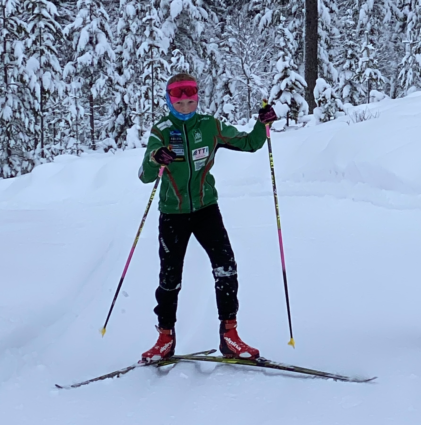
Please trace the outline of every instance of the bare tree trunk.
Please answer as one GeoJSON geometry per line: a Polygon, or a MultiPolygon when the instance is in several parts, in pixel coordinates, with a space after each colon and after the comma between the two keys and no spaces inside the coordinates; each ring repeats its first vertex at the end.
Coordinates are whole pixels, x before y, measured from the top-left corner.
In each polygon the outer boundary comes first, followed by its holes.
{"type": "Polygon", "coordinates": [[[390,82],[390,86],[389,95],[391,99],[395,99],[397,96],[397,86],[398,76],[399,74],[397,66],[395,66],[392,77],[391,76],[390,82]]]}
{"type": "Polygon", "coordinates": [[[370,103],[370,99],[371,85],[370,79],[368,79],[367,84],[367,104],[370,103]]]}
{"type": "MultiPolygon", "coordinates": [[[[92,91],[92,88],[94,84],[94,77],[92,73],[91,75],[89,87],[89,93],[90,115],[90,126],[91,140],[92,150],[96,150],[95,136],[94,115],[94,99],[92,91]]],[[[93,41],[93,36],[94,35],[90,34],[90,42],[92,47],[92,51],[95,51],[95,45],[93,41]]],[[[93,13],[93,5],[91,2],[90,9],[90,17],[92,23],[93,17],[92,18],[93,13]]],[[[95,69],[93,61],[93,56],[92,58],[92,63],[91,61],[92,70],[96,70],[95,69]]]]}
{"type": "MultiPolygon", "coordinates": [[[[4,87],[6,94],[9,90],[8,73],[9,62],[6,63],[6,57],[8,53],[7,49],[8,43],[7,37],[5,35],[3,42],[3,51],[1,57],[1,61],[4,67],[4,87]]],[[[11,137],[9,125],[7,125],[5,129],[6,139],[6,146],[7,158],[10,158],[11,152],[9,147],[9,143],[11,139],[11,137]]],[[[6,16],[6,6],[2,3],[2,12],[3,28],[6,29],[6,23],[7,25],[6,16]]],[[[0,172],[0,178],[2,175],[0,172]]],[[[6,33],[7,35],[7,30],[6,33]]],[[[3,176],[4,178],[4,173],[3,176]]]]}
{"type": "Polygon", "coordinates": [[[79,109],[77,99],[76,97],[76,118],[75,122],[76,128],[76,132],[77,150],[77,155],[79,155],[79,151],[78,153],[79,147],[79,141],[80,143],[79,136],[79,109]]]}
{"type": "Polygon", "coordinates": [[[41,137],[41,157],[45,159],[44,146],[44,89],[41,80],[40,100],[40,117],[41,137]]]}
{"type": "Polygon", "coordinates": [[[90,107],[90,124],[91,142],[91,146],[93,150],[96,150],[95,136],[94,117],[94,99],[93,94],[91,89],[92,89],[93,84],[91,82],[90,87],[89,99],[90,107]]]}
{"type": "Polygon", "coordinates": [[[314,90],[318,76],[318,4],[317,0],[305,0],[305,79],[307,83],[307,86],[305,94],[305,98],[309,106],[309,113],[312,113],[316,105],[314,97],[314,90]]]}
{"type": "MultiPolygon", "coordinates": [[[[370,94],[371,88],[370,79],[370,75],[367,81],[367,104],[370,103],[370,94]]],[[[366,43],[368,47],[370,42],[369,38],[369,34],[368,31],[365,31],[366,39],[366,43]]],[[[371,50],[367,49],[367,57],[369,60],[370,56],[370,51],[371,50]]]]}
{"type": "Polygon", "coordinates": [[[153,53],[153,47],[151,47],[151,111],[152,121],[153,125],[155,122],[155,114],[154,95],[155,86],[154,83],[154,72],[153,53]]]}
{"type": "Polygon", "coordinates": [[[40,76],[40,113],[41,135],[41,158],[45,158],[44,145],[44,92],[43,81],[42,48],[42,30],[40,25],[39,37],[40,59],[40,71],[41,75],[40,76]]]}
{"type": "Polygon", "coordinates": [[[251,95],[250,82],[247,78],[247,119],[250,120],[251,116],[251,95]]]}
{"type": "MultiPolygon", "coordinates": [[[[3,42],[3,50],[1,60],[4,66],[4,82],[6,90],[8,89],[8,67],[9,65],[5,60],[7,53],[7,43],[8,41],[6,36],[5,35],[3,42]]],[[[2,9],[3,27],[5,31],[6,29],[6,11],[5,13],[6,7],[2,3],[2,9]]],[[[7,34],[7,31],[4,32],[7,34]]]]}

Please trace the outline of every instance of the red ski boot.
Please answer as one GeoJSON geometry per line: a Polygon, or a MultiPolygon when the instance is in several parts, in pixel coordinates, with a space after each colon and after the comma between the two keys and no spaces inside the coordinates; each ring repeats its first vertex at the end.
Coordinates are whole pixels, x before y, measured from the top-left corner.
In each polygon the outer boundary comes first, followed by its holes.
{"type": "Polygon", "coordinates": [[[148,363],[152,361],[155,361],[170,357],[174,355],[175,347],[176,344],[175,331],[173,328],[168,330],[160,328],[157,325],[156,328],[159,333],[158,339],[155,345],[149,350],[143,353],[141,361],[148,363]]]}
{"type": "Polygon", "coordinates": [[[259,350],[251,347],[242,341],[238,335],[237,330],[237,322],[234,318],[234,320],[229,320],[221,321],[220,330],[220,350],[224,357],[231,358],[235,358],[254,359],[259,357],[259,350]]]}

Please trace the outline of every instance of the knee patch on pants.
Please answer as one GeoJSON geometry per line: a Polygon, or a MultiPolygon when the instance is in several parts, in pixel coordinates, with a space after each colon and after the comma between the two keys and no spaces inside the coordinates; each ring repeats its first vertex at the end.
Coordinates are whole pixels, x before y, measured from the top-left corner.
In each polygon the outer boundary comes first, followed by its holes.
{"type": "Polygon", "coordinates": [[[237,274],[237,268],[235,262],[234,265],[217,267],[213,269],[213,274],[216,280],[218,280],[221,278],[226,278],[234,276],[238,275],[237,274]]]}
{"type": "Polygon", "coordinates": [[[179,291],[181,288],[181,282],[178,283],[174,285],[174,283],[170,281],[169,283],[166,279],[159,281],[159,288],[165,291],[171,292],[172,291],[179,291]]]}

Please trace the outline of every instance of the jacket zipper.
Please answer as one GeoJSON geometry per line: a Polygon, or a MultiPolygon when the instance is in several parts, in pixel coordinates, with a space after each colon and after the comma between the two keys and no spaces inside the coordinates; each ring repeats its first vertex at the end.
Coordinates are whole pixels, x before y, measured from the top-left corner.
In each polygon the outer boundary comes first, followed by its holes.
{"type": "Polygon", "coordinates": [[[191,190],[191,186],[192,172],[190,158],[190,150],[189,141],[187,133],[186,125],[184,125],[183,128],[185,136],[187,148],[187,159],[189,166],[189,173],[188,190],[190,205],[190,212],[193,212],[193,206],[191,190]]]}

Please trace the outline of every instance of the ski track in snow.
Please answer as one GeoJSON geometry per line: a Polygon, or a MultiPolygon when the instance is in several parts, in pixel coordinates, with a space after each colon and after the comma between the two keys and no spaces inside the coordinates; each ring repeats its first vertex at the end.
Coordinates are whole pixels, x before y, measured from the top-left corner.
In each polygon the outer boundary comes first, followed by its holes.
{"type": "MultiPolygon", "coordinates": [[[[0,182],[0,423],[8,425],[82,425],[103,424],[212,425],[220,423],[272,425],[283,423],[302,425],[419,425],[421,421],[421,343],[419,269],[421,234],[420,114],[421,98],[417,93],[407,98],[368,105],[380,118],[351,126],[341,120],[297,131],[292,130],[272,136],[296,350],[286,346],[289,338],[269,169],[266,147],[254,155],[219,151],[214,171],[220,195],[220,205],[239,265],[240,293],[239,331],[243,339],[258,347],[266,358],[347,375],[378,376],[376,383],[362,385],[310,379],[277,372],[213,364],[181,364],[161,370],[138,368],[119,379],[107,380],[69,391],[54,390],[54,383],[66,384],[89,378],[132,364],[155,340],[154,293],[158,276],[157,208],[154,202],[104,338],[99,336],[152,187],[140,184],[136,177],[143,150],[58,158],[54,163],[38,166],[32,174],[0,182]]],[[[218,347],[218,324],[209,260],[194,239],[187,252],[177,325],[177,352],[184,353],[218,347]]]]}

